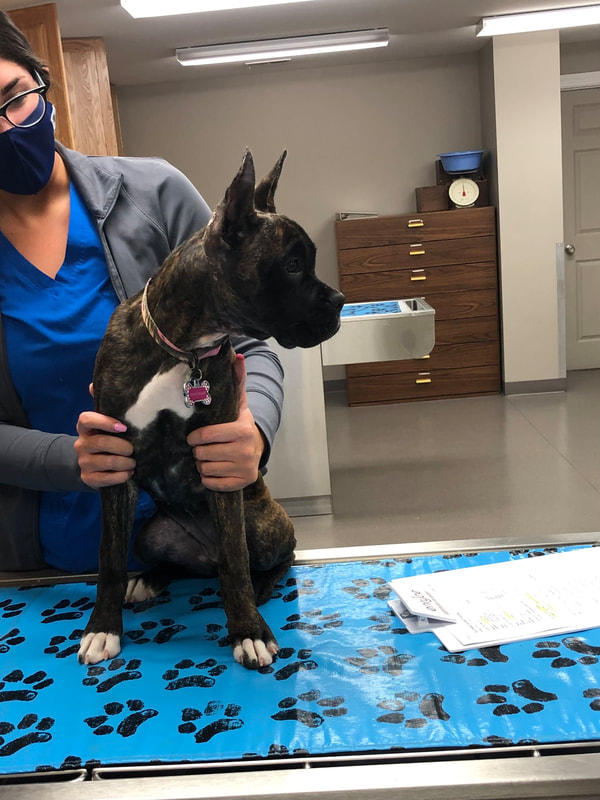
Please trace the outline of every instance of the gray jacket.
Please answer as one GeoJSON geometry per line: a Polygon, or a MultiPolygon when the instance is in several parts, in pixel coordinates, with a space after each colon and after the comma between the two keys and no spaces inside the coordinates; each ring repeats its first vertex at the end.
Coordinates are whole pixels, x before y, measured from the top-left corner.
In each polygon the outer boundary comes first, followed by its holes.
{"type": "MultiPolygon", "coordinates": [[[[143,158],[88,157],[57,144],[56,148],[65,162],[69,175],[96,221],[113,285],[120,301],[136,293],[175,247],[208,222],[210,209],[188,179],[164,160],[143,158]]],[[[38,533],[39,491],[90,491],[82,482],[74,448],[75,435],[51,434],[32,429],[12,382],[8,367],[4,333],[0,314],[0,570],[28,570],[44,568],[38,533]]],[[[256,422],[266,438],[265,464],[279,422],[283,399],[283,372],[278,358],[265,343],[248,338],[237,338],[233,343],[236,350],[246,357],[248,403],[256,422]]]]}

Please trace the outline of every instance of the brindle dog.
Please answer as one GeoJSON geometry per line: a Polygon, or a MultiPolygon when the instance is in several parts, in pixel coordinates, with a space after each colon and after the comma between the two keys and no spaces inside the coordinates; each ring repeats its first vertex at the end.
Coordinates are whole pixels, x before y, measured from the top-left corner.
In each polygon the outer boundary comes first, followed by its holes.
{"type": "Polygon", "coordinates": [[[238,419],[238,387],[233,366],[236,357],[227,337],[242,334],[263,340],[272,336],[284,347],[313,347],[336,333],[344,297],[315,276],[315,247],[305,231],[295,222],[275,212],[274,195],[286,152],[256,188],[253,159],[247,150],[240,169],[206,227],[187,240],[168,257],[143,290],[116,308],[99,350],[93,378],[96,410],[126,422],[136,461],[135,477],[123,484],[101,489],[102,521],[97,600],[81,642],[78,660],[90,665],[120,653],[123,599],[136,601],[157,595],[184,566],[189,574],[218,574],[234,659],[252,670],[271,663],[279,648],[275,637],[256,607],[270,598],[274,587],[293,563],[295,542],[293,526],[287,514],[271,497],[261,476],[243,491],[219,492],[206,489],[201,482],[186,436],[199,427],[238,419]],[[136,538],[137,551],[150,569],[128,584],[126,564],[138,486],[151,493],[159,512],[136,538]],[[216,535],[210,536],[201,514],[207,500],[216,535]]]}

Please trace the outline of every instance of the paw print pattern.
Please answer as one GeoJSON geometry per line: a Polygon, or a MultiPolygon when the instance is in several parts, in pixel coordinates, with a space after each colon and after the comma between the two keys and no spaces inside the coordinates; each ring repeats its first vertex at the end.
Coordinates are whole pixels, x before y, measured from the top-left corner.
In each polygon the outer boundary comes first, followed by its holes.
{"type": "Polygon", "coordinates": [[[94,601],[91,601],[89,597],[83,597],[73,601],[65,599],[58,602],[51,608],[41,612],[43,619],[41,620],[42,624],[80,619],[86,611],[91,610],[94,606],[94,601]]]}
{"type": "Polygon", "coordinates": [[[293,577],[289,577],[283,584],[277,584],[272,595],[273,598],[282,598],[283,602],[288,603],[297,600],[299,596],[314,595],[318,593],[318,591],[313,580],[309,579],[304,579],[300,581],[293,577]]]}
{"type": "Polygon", "coordinates": [[[166,589],[158,595],[152,598],[135,603],[131,602],[125,603],[123,607],[128,609],[134,614],[140,614],[145,612],[158,606],[170,603],[172,599],[170,592],[166,589]]]}
{"type": "Polygon", "coordinates": [[[299,614],[292,614],[286,618],[286,624],[282,626],[281,630],[300,630],[314,636],[318,636],[324,633],[326,629],[339,627],[343,625],[343,621],[339,612],[327,614],[323,614],[320,609],[316,609],[299,614]]]}
{"type": "Polygon", "coordinates": [[[368,630],[387,632],[397,635],[404,635],[409,633],[407,629],[404,626],[392,628],[392,622],[397,622],[398,620],[395,614],[391,610],[387,612],[375,614],[368,617],[369,621],[373,622],[374,624],[368,626],[368,630]]]}
{"type": "Polygon", "coordinates": [[[219,647],[230,647],[230,639],[226,628],[222,625],[214,623],[210,623],[206,625],[206,633],[203,637],[208,641],[215,641],[219,647]]]}
{"type": "Polygon", "coordinates": [[[20,669],[15,669],[6,675],[0,682],[0,702],[7,702],[15,700],[22,701],[31,701],[35,699],[40,691],[46,688],[54,683],[53,679],[47,677],[47,673],[43,671],[38,671],[26,677],[20,669]]]}
{"type": "Polygon", "coordinates": [[[53,727],[55,720],[49,717],[39,718],[37,714],[26,714],[16,726],[9,722],[0,721],[0,757],[13,755],[24,748],[33,744],[44,743],[49,741],[53,738],[49,732],[53,727]]]}
{"type": "Polygon", "coordinates": [[[220,608],[222,604],[219,592],[215,588],[208,586],[190,597],[188,601],[191,606],[193,611],[199,611],[214,608],[220,608]]]}
{"type": "Polygon", "coordinates": [[[576,659],[567,654],[562,653],[560,649],[561,642],[555,641],[542,641],[535,644],[536,649],[532,655],[533,658],[545,658],[552,659],[550,666],[555,669],[569,668],[577,665],[577,663],[584,665],[593,665],[598,663],[600,654],[600,647],[594,646],[587,643],[579,637],[568,636],[562,639],[562,644],[572,653],[579,655],[576,659]]]}
{"type": "Polygon", "coordinates": [[[140,629],[126,632],[124,635],[136,644],[144,644],[152,641],[158,644],[166,643],[178,633],[186,629],[185,625],[175,623],[174,619],[164,618],[158,622],[150,620],[141,623],[140,629]]]}
{"type": "Polygon", "coordinates": [[[277,656],[278,661],[285,661],[295,656],[296,660],[288,662],[275,671],[274,666],[263,667],[258,670],[261,674],[267,674],[274,673],[274,679],[280,681],[287,680],[300,672],[313,670],[319,667],[317,662],[312,659],[312,651],[309,649],[301,649],[297,651],[292,648],[281,648],[277,656]]]}
{"type": "Polygon", "coordinates": [[[422,696],[414,692],[400,692],[394,694],[393,698],[383,700],[377,704],[379,708],[384,709],[388,712],[376,718],[378,722],[390,724],[402,724],[407,728],[420,728],[425,726],[432,720],[448,721],[451,717],[443,708],[444,696],[438,693],[428,693],[422,696]],[[407,716],[407,704],[413,704],[417,703],[421,716],[407,716]]]}
{"type": "Polygon", "coordinates": [[[373,577],[369,579],[358,579],[352,580],[350,586],[342,587],[342,591],[352,595],[355,600],[367,600],[372,598],[387,601],[392,591],[386,580],[380,577],[373,577]]]}
{"type": "Polygon", "coordinates": [[[26,602],[16,602],[11,599],[6,599],[0,602],[0,617],[4,619],[8,619],[16,617],[22,613],[26,605],[26,602]]]}
{"type": "Polygon", "coordinates": [[[195,708],[185,708],[182,712],[182,722],[177,729],[183,734],[194,734],[194,738],[197,743],[208,742],[217,734],[239,729],[244,725],[243,720],[238,718],[242,707],[232,703],[225,706],[217,701],[211,701],[206,706],[203,712],[195,708]],[[213,717],[218,715],[222,715],[199,728],[197,723],[200,719],[213,717]]]}
{"type": "Polygon", "coordinates": [[[162,677],[167,683],[165,689],[171,691],[188,688],[209,688],[215,685],[215,678],[221,675],[228,667],[224,664],[218,664],[215,659],[209,657],[206,661],[196,664],[191,659],[185,659],[175,664],[174,668],[166,671],[162,677]]]}
{"type": "Polygon", "coordinates": [[[583,691],[583,698],[593,698],[589,705],[593,711],[600,711],[600,688],[590,688],[583,691]]]}
{"type": "Polygon", "coordinates": [[[320,690],[315,689],[298,695],[298,697],[285,697],[277,704],[281,710],[272,715],[271,718],[277,721],[290,721],[299,722],[310,728],[316,728],[322,725],[325,717],[337,717],[347,715],[347,708],[343,705],[345,701],[343,697],[339,696],[322,698],[320,690]],[[299,700],[306,704],[315,703],[320,708],[316,710],[297,707],[299,700]]]}
{"type": "Polygon", "coordinates": [[[83,679],[83,685],[95,687],[98,693],[104,693],[110,691],[116,686],[126,681],[137,680],[143,676],[139,670],[142,662],[138,659],[131,659],[128,661],[122,658],[114,658],[107,667],[100,665],[89,666],[87,672],[87,677],[83,679]]]}
{"type": "Polygon", "coordinates": [[[87,718],[83,721],[91,728],[94,734],[100,736],[114,733],[116,724],[116,733],[125,738],[134,735],[142,723],[158,715],[159,711],[149,708],[144,708],[144,703],[140,700],[127,700],[126,706],[119,702],[110,702],[104,705],[105,714],[87,718]],[[130,713],[120,719],[117,725],[117,718],[123,714],[126,708],[130,713]]]}
{"type": "MultiPolygon", "coordinates": [[[[501,650],[499,646],[491,646],[478,649],[481,658],[469,658],[459,653],[445,654],[440,660],[443,662],[457,664],[465,664],[468,666],[486,666],[490,663],[504,663],[510,659],[501,650]]],[[[444,648],[439,649],[445,652],[444,648]]]]}
{"type": "Polygon", "coordinates": [[[25,641],[25,637],[21,635],[21,631],[17,628],[13,628],[2,636],[0,636],[0,655],[9,652],[10,648],[22,643],[25,641]]]}
{"type": "Polygon", "coordinates": [[[83,633],[83,629],[76,629],[70,634],[68,638],[62,635],[56,635],[51,638],[48,646],[44,650],[45,653],[55,655],[56,658],[66,658],[76,654],[80,647],[80,643],[83,633]],[[61,650],[59,647],[69,642],[73,642],[61,650]]]}
{"type": "Polygon", "coordinates": [[[531,550],[526,548],[510,550],[510,555],[514,556],[525,555],[529,558],[532,558],[546,555],[547,554],[558,553],[558,547],[546,547],[542,549],[531,550]]]}
{"type": "Polygon", "coordinates": [[[401,674],[404,666],[415,657],[412,654],[400,653],[393,647],[386,645],[382,645],[375,648],[362,648],[357,650],[358,656],[354,657],[348,657],[344,659],[349,664],[360,669],[360,671],[366,674],[375,674],[381,671],[393,676],[401,674]]]}
{"type": "Polygon", "coordinates": [[[512,682],[512,689],[517,696],[532,701],[520,707],[513,703],[509,703],[506,696],[509,692],[511,687],[502,684],[498,685],[488,685],[484,687],[486,693],[475,700],[478,704],[494,704],[493,714],[497,716],[513,715],[523,711],[528,714],[538,713],[544,710],[545,704],[558,699],[556,694],[538,689],[531,681],[523,679],[512,682]]]}

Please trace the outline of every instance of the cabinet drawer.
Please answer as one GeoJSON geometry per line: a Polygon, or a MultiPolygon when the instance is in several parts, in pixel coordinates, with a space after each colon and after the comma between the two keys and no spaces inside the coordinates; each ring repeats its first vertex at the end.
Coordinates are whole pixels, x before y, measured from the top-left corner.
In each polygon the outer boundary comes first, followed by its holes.
{"type": "Polygon", "coordinates": [[[500,375],[498,367],[491,365],[467,368],[429,371],[348,378],[347,383],[349,405],[388,403],[406,400],[418,400],[445,397],[457,397],[466,395],[500,393],[500,375]]]}
{"type": "Polygon", "coordinates": [[[431,241],[441,239],[487,236],[495,234],[495,208],[489,207],[461,209],[420,214],[385,216],[364,219],[340,221],[336,222],[336,233],[338,250],[343,250],[355,248],[376,247],[403,243],[409,244],[415,241],[431,241]]]}
{"type": "Polygon", "coordinates": [[[449,292],[460,292],[477,288],[497,288],[497,273],[495,261],[447,266],[417,267],[410,269],[378,272],[371,274],[362,273],[358,274],[342,275],[340,282],[340,287],[346,297],[346,302],[361,302],[367,300],[401,299],[426,293],[449,292]]]}
{"type": "Polygon", "coordinates": [[[347,366],[347,377],[362,377],[398,373],[419,372],[423,370],[429,371],[441,369],[449,369],[491,365],[499,368],[499,341],[483,341],[479,342],[436,345],[428,356],[418,359],[413,359],[355,364],[347,366]]]}
{"type": "Polygon", "coordinates": [[[363,273],[373,274],[378,272],[490,261],[494,261],[496,257],[496,241],[494,236],[476,237],[426,242],[415,237],[409,244],[388,245],[374,248],[362,248],[339,251],[338,258],[340,277],[352,274],[363,273]]]}
{"type": "Polygon", "coordinates": [[[435,321],[435,345],[442,345],[483,341],[499,341],[499,328],[498,319],[495,315],[487,317],[476,317],[464,319],[443,321],[435,321]]]}
{"type": "Polygon", "coordinates": [[[436,323],[440,321],[478,317],[497,316],[497,293],[495,289],[482,289],[459,293],[442,293],[435,295],[422,295],[427,302],[434,308],[436,323]]]}

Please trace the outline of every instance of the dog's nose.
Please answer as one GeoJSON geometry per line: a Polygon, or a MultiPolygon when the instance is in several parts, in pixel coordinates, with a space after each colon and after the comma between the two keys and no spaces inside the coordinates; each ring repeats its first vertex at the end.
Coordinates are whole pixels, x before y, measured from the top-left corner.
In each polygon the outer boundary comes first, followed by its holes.
{"type": "Polygon", "coordinates": [[[341,311],[345,301],[345,296],[340,292],[336,290],[332,290],[328,299],[328,301],[334,308],[337,312],[341,311]]]}

